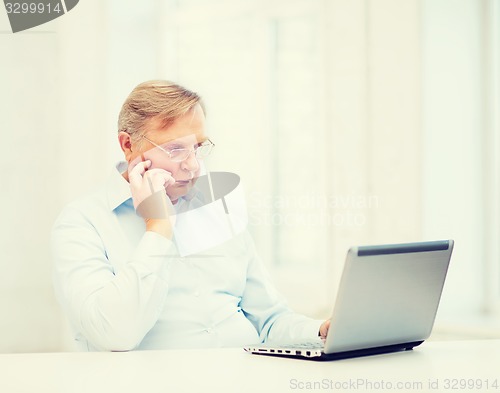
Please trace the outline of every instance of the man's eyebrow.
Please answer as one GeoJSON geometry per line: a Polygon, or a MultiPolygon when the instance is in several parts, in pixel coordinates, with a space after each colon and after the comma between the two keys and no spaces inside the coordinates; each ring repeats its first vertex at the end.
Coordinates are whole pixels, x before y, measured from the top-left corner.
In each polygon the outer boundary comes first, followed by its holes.
{"type": "MultiPolygon", "coordinates": [[[[171,139],[173,140],[166,141],[160,144],[163,145],[176,145],[176,144],[180,146],[185,147],[186,145],[190,145],[192,143],[187,143],[178,139],[171,139]]],[[[207,137],[203,137],[205,138],[201,138],[198,142],[198,140],[192,145],[199,145],[209,140],[209,138],[207,137]]]]}

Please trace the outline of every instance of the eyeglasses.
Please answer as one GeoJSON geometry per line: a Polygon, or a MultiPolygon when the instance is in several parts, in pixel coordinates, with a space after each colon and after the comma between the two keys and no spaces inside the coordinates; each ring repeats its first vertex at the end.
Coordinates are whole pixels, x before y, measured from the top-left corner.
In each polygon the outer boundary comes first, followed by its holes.
{"type": "Polygon", "coordinates": [[[180,148],[174,148],[168,150],[152,141],[143,135],[142,134],[142,138],[146,140],[155,146],[168,155],[172,162],[181,162],[185,160],[194,152],[196,159],[203,159],[207,157],[212,151],[215,146],[215,144],[209,139],[196,145],[195,145],[194,149],[180,148]]]}

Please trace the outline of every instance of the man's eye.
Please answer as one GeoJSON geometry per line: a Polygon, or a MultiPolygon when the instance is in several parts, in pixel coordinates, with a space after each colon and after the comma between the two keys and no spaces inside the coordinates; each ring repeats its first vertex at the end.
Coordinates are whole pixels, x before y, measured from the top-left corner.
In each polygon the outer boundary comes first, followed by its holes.
{"type": "Polygon", "coordinates": [[[163,146],[164,149],[170,151],[182,149],[184,149],[184,146],[180,145],[166,145],[168,146],[163,146]]]}

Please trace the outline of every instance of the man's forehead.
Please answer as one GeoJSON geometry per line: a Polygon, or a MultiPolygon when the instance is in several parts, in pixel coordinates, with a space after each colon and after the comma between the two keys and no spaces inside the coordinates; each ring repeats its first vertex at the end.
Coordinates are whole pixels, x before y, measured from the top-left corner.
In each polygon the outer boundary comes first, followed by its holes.
{"type": "Polygon", "coordinates": [[[162,131],[158,131],[153,133],[149,133],[149,137],[146,133],[146,135],[156,143],[161,145],[178,143],[184,145],[193,145],[199,143],[205,142],[209,138],[203,133],[182,135],[178,135],[178,133],[171,132],[167,130],[162,131]]]}
{"type": "Polygon", "coordinates": [[[177,127],[162,127],[161,122],[157,119],[151,119],[148,125],[148,130],[144,135],[160,144],[174,143],[174,142],[191,144],[202,143],[208,139],[202,129],[195,133],[191,132],[193,131],[177,127]]]}

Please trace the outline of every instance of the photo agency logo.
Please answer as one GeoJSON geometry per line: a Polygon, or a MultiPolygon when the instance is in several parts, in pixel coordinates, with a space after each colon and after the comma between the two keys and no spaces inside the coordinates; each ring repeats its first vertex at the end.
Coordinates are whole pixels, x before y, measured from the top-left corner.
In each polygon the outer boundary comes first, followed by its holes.
{"type": "Polygon", "coordinates": [[[13,34],[22,31],[44,24],[61,16],[68,12],[78,4],[79,0],[60,0],[18,1],[4,0],[5,6],[13,34]]]}

